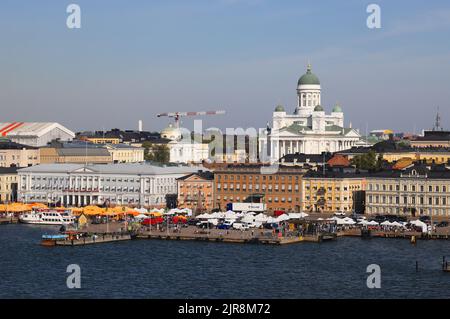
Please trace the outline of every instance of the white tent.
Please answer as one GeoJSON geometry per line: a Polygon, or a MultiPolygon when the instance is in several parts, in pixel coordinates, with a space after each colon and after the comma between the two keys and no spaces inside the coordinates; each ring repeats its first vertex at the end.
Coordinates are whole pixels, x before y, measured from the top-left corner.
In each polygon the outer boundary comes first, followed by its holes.
{"type": "Polygon", "coordinates": [[[137,219],[141,220],[139,219],[144,219],[148,218],[148,216],[144,214],[140,214],[138,215],[133,218],[137,219]]]}
{"type": "Polygon", "coordinates": [[[148,210],[144,208],[136,208],[135,210],[138,212],[143,214],[148,213],[148,210]]]}
{"type": "Polygon", "coordinates": [[[196,217],[196,218],[201,219],[206,219],[211,218],[210,214],[204,213],[205,214],[201,214],[197,216],[196,217]]]}
{"type": "Polygon", "coordinates": [[[292,219],[299,219],[304,218],[310,215],[307,214],[302,212],[300,213],[289,213],[288,216],[292,219]]]}
{"type": "Polygon", "coordinates": [[[338,225],[352,225],[356,224],[356,222],[349,218],[350,219],[343,218],[345,219],[339,219],[339,218],[336,220],[338,225]]]}
{"type": "Polygon", "coordinates": [[[392,224],[391,222],[391,226],[400,227],[406,227],[404,225],[396,221],[395,220],[392,224]]]}
{"type": "Polygon", "coordinates": [[[419,220],[414,220],[416,221],[412,221],[409,223],[418,227],[421,227],[422,228],[422,232],[424,233],[428,231],[428,227],[427,224],[419,220]]]}
{"type": "Polygon", "coordinates": [[[370,226],[379,226],[379,223],[373,220],[366,223],[368,224],[365,225],[370,226]]]}
{"type": "Polygon", "coordinates": [[[278,220],[276,221],[279,222],[285,221],[290,219],[290,215],[289,217],[287,214],[283,214],[274,219],[278,220]]]}
{"type": "Polygon", "coordinates": [[[392,226],[392,223],[389,221],[387,220],[383,222],[379,225],[384,226],[392,226]]]}

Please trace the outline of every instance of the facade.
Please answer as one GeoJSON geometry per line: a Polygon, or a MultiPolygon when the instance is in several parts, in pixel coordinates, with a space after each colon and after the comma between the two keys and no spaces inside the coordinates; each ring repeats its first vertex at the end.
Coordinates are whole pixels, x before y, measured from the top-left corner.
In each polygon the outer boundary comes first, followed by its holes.
{"type": "Polygon", "coordinates": [[[0,202],[4,203],[15,202],[17,199],[18,180],[17,167],[0,167],[0,202]]]}
{"type": "Polygon", "coordinates": [[[341,170],[337,171],[316,172],[311,171],[303,176],[302,191],[302,207],[305,212],[318,212],[322,213],[347,212],[355,211],[358,213],[364,213],[364,206],[366,183],[366,176],[350,171],[341,170]]]}
{"type": "Polygon", "coordinates": [[[371,215],[384,214],[396,214],[408,216],[418,216],[425,215],[439,217],[446,217],[450,216],[450,170],[441,168],[437,170],[429,169],[431,168],[424,165],[417,164],[402,171],[387,171],[378,173],[368,177],[367,181],[366,204],[366,213],[371,215]]]}
{"type": "Polygon", "coordinates": [[[39,164],[40,160],[40,152],[38,148],[12,142],[10,140],[2,138],[0,141],[0,167],[9,167],[13,166],[18,167],[26,167],[39,164]]]}
{"type": "Polygon", "coordinates": [[[200,163],[204,160],[209,159],[209,151],[208,144],[198,143],[193,142],[191,143],[185,143],[181,141],[180,142],[176,141],[172,141],[167,144],[168,149],[169,147],[170,160],[168,160],[172,163],[200,163]]]}
{"type": "Polygon", "coordinates": [[[350,160],[355,157],[367,153],[371,150],[378,154],[383,154],[383,159],[390,163],[396,162],[400,160],[408,158],[415,162],[418,161],[425,161],[428,163],[442,164],[447,163],[450,159],[450,148],[436,147],[414,147],[396,142],[392,140],[386,140],[378,143],[370,147],[354,147],[350,149],[339,152],[339,154],[346,156],[350,160]]]}
{"type": "Polygon", "coordinates": [[[272,127],[268,129],[267,136],[262,136],[259,141],[260,149],[263,153],[268,155],[271,161],[277,161],[287,154],[297,153],[312,154],[320,154],[323,152],[335,152],[351,148],[353,146],[359,145],[362,141],[359,132],[351,128],[346,128],[344,124],[344,114],[340,105],[335,105],[332,110],[331,114],[326,114],[324,109],[321,104],[321,87],[319,79],[311,71],[311,66],[308,65],[307,72],[299,79],[297,87],[297,105],[293,114],[287,114],[283,106],[277,106],[273,114],[272,127]]]}
{"type": "Polygon", "coordinates": [[[14,142],[31,146],[38,147],[45,145],[53,140],[70,141],[75,137],[75,133],[58,123],[52,122],[44,122],[40,123],[34,122],[9,122],[7,123],[0,123],[0,134],[14,142]]]}
{"type": "Polygon", "coordinates": [[[411,147],[422,148],[450,148],[450,131],[424,131],[423,136],[419,136],[414,139],[410,141],[411,147]]]}
{"type": "Polygon", "coordinates": [[[144,161],[144,148],[140,147],[137,147],[125,144],[106,144],[105,146],[111,156],[114,163],[138,163],[144,161]]]}
{"type": "Polygon", "coordinates": [[[43,164],[18,170],[19,179],[18,192],[19,200],[26,202],[59,202],[63,205],[74,206],[83,206],[93,204],[102,204],[106,203],[150,207],[166,207],[166,195],[177,193],[177,178],[196,171],[196,169],[188,167],[172,167],[156,166],[143,163],[127,163],[125,164],[93,164],[89,165],[71,164],[43,164]]]}
{"type": "Polygon", "coordinates": [[[193,173],[177,179],[178,199],[178,207],[183,208],[190,208],[193,212],[210,211],[213,209],[214,199],[214,173],[200,171],[199,172],[193,173]]]}
{"type": "Polygon", "coordinates": [[[228,203],[239,202],[256,202],[265,203],[267,208],[268,213],[272,213],[276,210],[282,210],[290,212],[300,212],[301,206],[301,182],[304,171],[300,168],[294,167],[285,167],[281,166],[272,174],[261,174],[262,165],[234,165],[230,164],[220,166],[214,170],[214,186],[215,200],[214,207],[225,210],[228,203]]]}
{"type": "Polygon", "coordinates": [[[69,144],[66,144],[62,146],[48,146],[40,148],[40,164],[61,163],[77,163],[82,164],[87,163],[104,164],[113,162],[113,158],[108,149],[104,147],[92,147],[92,145],[87,146],[83,147],[80,145],[77,146],[69,144]]]}

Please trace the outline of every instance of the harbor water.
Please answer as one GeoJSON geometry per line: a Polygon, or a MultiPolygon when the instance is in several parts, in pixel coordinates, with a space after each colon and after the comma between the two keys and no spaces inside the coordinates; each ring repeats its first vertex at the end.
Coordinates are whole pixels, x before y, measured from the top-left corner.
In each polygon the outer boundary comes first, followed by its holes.
{"type": "Polygon", "coordinates": [[[0,226],[0,298],[450,298],[450,274],[442,271],[442,256],[450,256],[450,242],[445,240],[419,240],[415,246],[405,239],[378,239],[340,238],[336,241],[320,243],[304,243],[282,246],[185,241],[143,240],[128,241],[78,247],[40,247],[40,238],[43,233],[56,232],[58,228],[17,224],[0,226]],[[69,264],[78,264],[81,270],[81,289],[67,289],[66,280],[69,275],[66,271],[69,264]],[[369,275],[366,271],[369,264],[378,264],[381,269],[381,289],[368,289],[366,282],[369,275]]]}

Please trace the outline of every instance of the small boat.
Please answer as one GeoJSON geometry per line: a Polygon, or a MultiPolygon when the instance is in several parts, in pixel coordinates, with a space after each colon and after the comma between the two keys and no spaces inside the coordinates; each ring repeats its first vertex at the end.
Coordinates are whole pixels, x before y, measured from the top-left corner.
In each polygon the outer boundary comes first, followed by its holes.
{"type": "Polygon", "coordinates": [[[64,240],[68,239],[68,235],[62,234],[58,235],[43,235],[42,238],[41,245],[46,246],[55,246],[57,241],[64,240]]]}
{"type": "Polygon", "coordinates": [[[28,224],[49,225],[67,225],[75,223],[76,218],[72,215],[70,210],[41,209],[35,209],[29,213],[25,213],[19,216],[19,222],[28,224]]]}

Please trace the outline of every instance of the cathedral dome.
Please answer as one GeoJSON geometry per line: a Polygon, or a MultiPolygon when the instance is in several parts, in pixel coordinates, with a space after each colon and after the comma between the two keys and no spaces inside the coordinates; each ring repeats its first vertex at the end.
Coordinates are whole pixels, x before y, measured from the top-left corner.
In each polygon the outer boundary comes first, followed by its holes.
{"type": "Polygon", "coordinates": [[[311,72],[311,66],[312,65],[308,64],[307,71],[304,75],[301,76],[298,82],[298,85],[320,85],[320,81],[316,75],[311,72]]]}
{"type": "Polygon", "coordinates": [[[337,104],[333,107],[332,112],[335,113],[341,113],[343,112],[342,109],[339,104],[337,104]]]}
{"type": "Polygon", "coordinates": [[[322,106],[321,105],[317,105],[314,109],[314,112],[323,112],[324,110],[322,106]]]}
{"type": "Polygon", "coordinates": [[[275,109],[275,112],[285,112],[285,110],[283,106],[281,105],[277,105],[275,109]]]}
{"type": "Polygon", "coordinates": [[[179,129],[175,127],[171,124],[169,124],[169,126],[161,131],[161,138],[164,138],[172,140],[176,140],[180,139],[181,135],[181,133],[179,129]]]}

